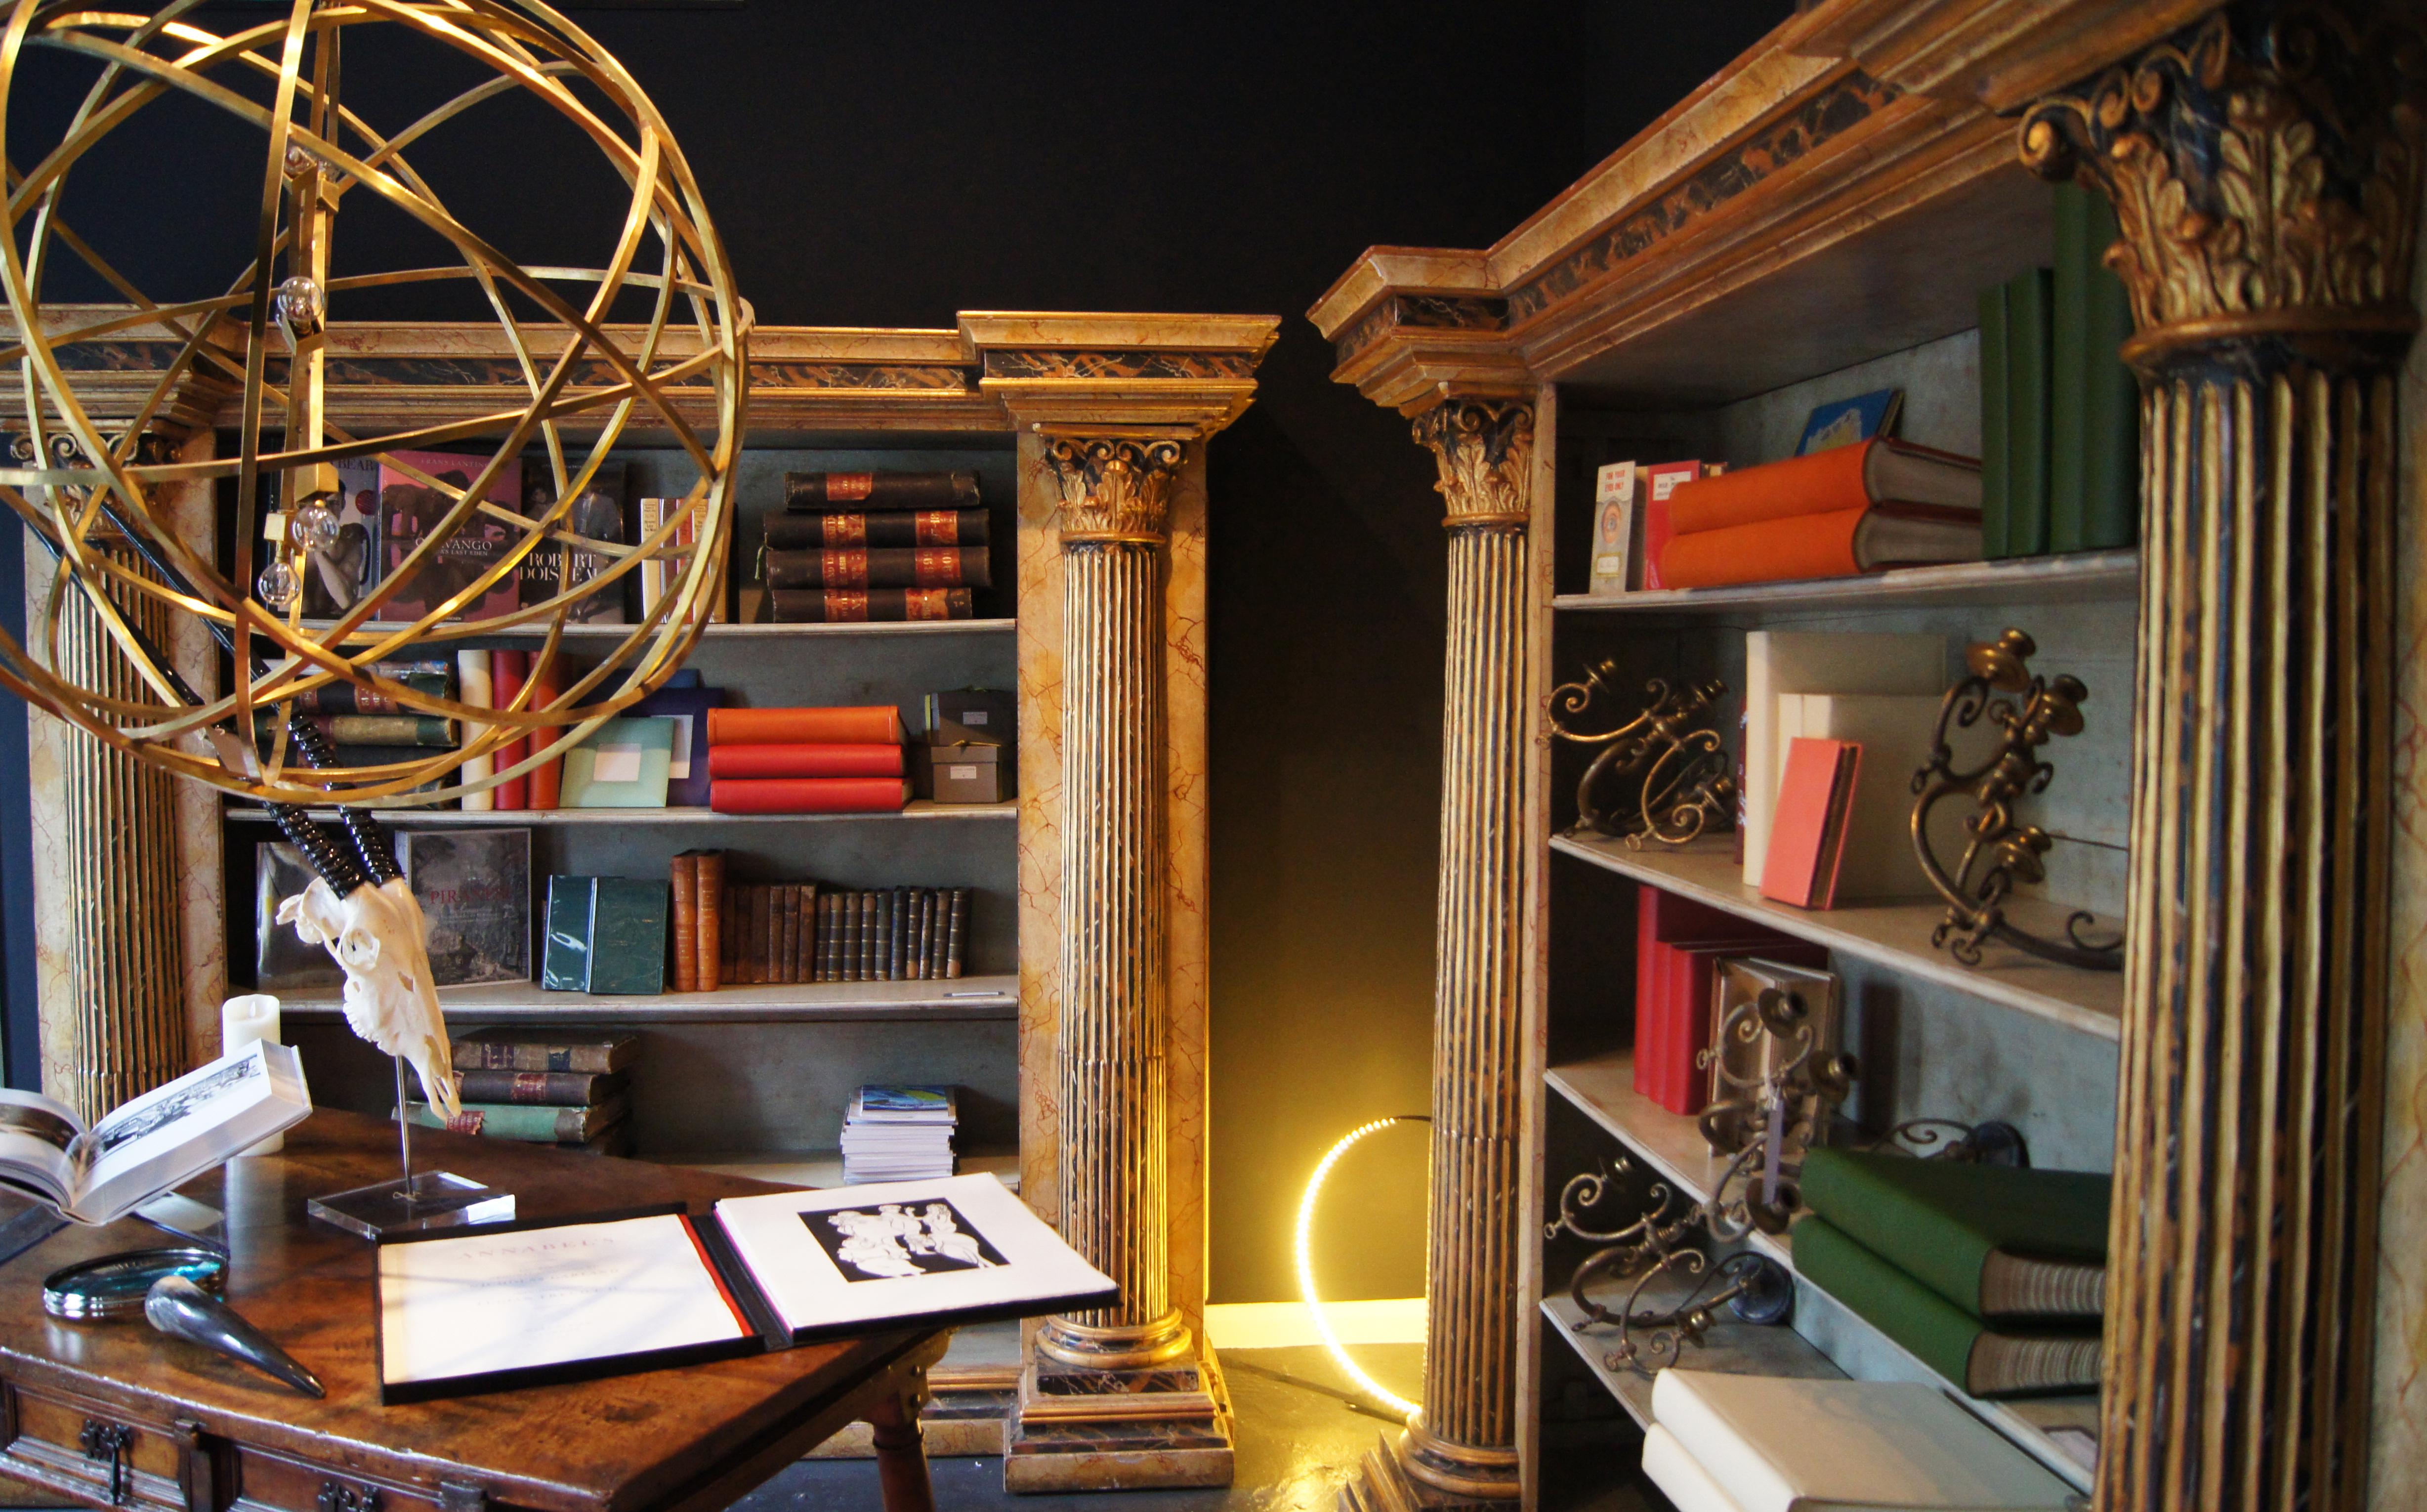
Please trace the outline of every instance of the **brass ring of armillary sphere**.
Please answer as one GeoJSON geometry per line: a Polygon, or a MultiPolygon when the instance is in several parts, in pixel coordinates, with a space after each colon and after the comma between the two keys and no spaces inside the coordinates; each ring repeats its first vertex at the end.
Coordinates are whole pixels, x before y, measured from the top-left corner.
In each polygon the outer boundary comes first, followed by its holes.
{"type": "MultiPolygon", "coordinates": [[[[0,39],[0,130],[10,190],[0,275],[13,323],[0,363],[22,369],[21,466],[0,467],[0,496],[58,563],[57,586],[22,644],[0,633],[0,684],[114,747],[182,776],[276,802],[428,803],[414,789],[529,735],[529,756],[467,791],[525,773],[647,695],[686,659],[720,592],[745,402],[747,314],[690,169],[657,108],[605,48],[537,0],[294,0],[206,27],[187,0],[138,16],[41,0],[12,0],[0,39]],[[260,133],[265,151],[252,260],[212,297],[155,302],[75,231],[69,184],[104,138],[173,124],[161,101],[197,102],[260,133]],[[324,399],[330,317],[366,291],[452,281],[494,318],[511,355],[494,381],[521,401],[366,438],[333,424],[324,399]],[[407,151],[482,129],[485,172],[508,172],[533,138],[530,100],[597,153],[624,193],[620,228],[600,268],[521,266],[453,215],[407,151]],[[418,532],[334,619],[305,624],[294,575],[330,523],[310,509],[334,486],[336,464],[368,458],[425,491],[418,532]],[[341,680],[414,713],[479,723],[461,744],[416,760],[307,770],[292,752],[280,705],[341,680]],[[632,426],[667,438],[698,480],[665,521],[637,542],[615,541],[574,513],[603,461],[632,426]],[[374,673],[376,662],[506,628],[544,632],[525,691],[506,707],[481,709],[374,673]],[[420,60],[411,76],[484,75],[408,122],[375,123],[341,95],[340,46],[351,36],[355,76],[403,52],[420,60]],[[556,670],[564,624],[655,560],[668,581],[660,601],[580,675],[556,670]],[[186,383],[241,393],[233,455],[183,461],[157,454],[171,395],[186,383]],[[454,262],[355,270],[412,238],[366,236],[335,274],[329,252],[349,201],[405,218],[447,245],[454,262]],[[87,611],[139,675],[147,696],[130,702],[59,675],[58,621],[87,611]],[[175,351],[150,399],[100,419],[94,344],[138,335],[175,351]],[[163,493],[234,480],[237,519],[233,570],[172,528],[163,493]],[[52,67],[75,69],[84,95],[55,143],[5,135],[21,81],[52,67]],[[168,663],[154,629],[200,620],[236,655],[230,692],[197,694],[168,663]],[[120,305],[43,305],[44,274],[73,260],[120,293],[120,305]],[[390,453],[464,443],[487,454],[461,482],[431,477],[390,453]],[[499,502],[489,485],[520,466],[527,447],[545,456],[546,503],[499,502]],[[520,583],[512,610],[472,622],[462,611],[520,583]],[[279,481],[277,512],[260,512],[263,478],[279,481]],[[505,130],[493,112],[504,101],[523,103],[505,130]],[[290,533],[289,508],[315,527],[290,533]],[[386,611],[417,573],[422,586],[386,611]]],[[[578,150],[521,166],[562,179],[582,165],[578,150]]],[[[173,236],[181,219],[163,210],[150,234],[173,236]]]]}

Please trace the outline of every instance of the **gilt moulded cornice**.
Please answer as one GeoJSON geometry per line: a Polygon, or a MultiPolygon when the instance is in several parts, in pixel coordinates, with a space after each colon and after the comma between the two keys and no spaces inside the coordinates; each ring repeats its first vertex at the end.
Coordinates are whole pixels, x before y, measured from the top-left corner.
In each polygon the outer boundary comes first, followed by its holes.
{"type": "Polygon", "coordinates": [[[1801,18],[1795,48],[1813,56],[1853,59],[1874,76],[1904,91],[1977,102],[1996,113],[2016,109],[2040,94],[2093,73],[2165,37],[2220,5],[2223,0],[1829,0],[1801,18]]]}
{"type": "Polygon", "coordinates": [[[958,321],[966,357],[981,365],[980,391],[1000,402],[1018,429],[1061,435],[1141,436],[1184,440],[1206,436],[1231,424],[1253,402],[1255,369],[1278,334],[1278,317],[969,312],[958,321]]]}

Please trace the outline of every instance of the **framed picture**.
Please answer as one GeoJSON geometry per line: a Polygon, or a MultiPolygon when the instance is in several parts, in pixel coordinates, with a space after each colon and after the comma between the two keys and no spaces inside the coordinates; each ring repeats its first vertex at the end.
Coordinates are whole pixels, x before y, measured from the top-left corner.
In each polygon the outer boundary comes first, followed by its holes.
{"type": "Polygon", "coordinates": [[[665,806],[708,807],[710,802],[707,710],[724,705],[725,689],[696,686],[661,688],[633,707],[632,717],[670,719],[676,725],[671,748],[665,806]]]}
{"type": "Polygon", "coordinates": [[[1902,398],[1900,389],[1885,389],[1817,405],[1810,413],[1796,454],[1800,457],[1893,433],[1902,398]]]}
{"type": "Polygon", "coordinates": [[[525,827],[403,831],[397,841],[408,883],[428,922],[428,951],[433,984],[439,987],[530,981],[532,975],[530,830],[525,827]]]}
{"type": "Polygon", "coordinates": [[[564,755],[560,801],[562,808],[660,808],[666,807],[676,721],[669,718],[622,718],[606,721],[587,740],[564,755]]]}

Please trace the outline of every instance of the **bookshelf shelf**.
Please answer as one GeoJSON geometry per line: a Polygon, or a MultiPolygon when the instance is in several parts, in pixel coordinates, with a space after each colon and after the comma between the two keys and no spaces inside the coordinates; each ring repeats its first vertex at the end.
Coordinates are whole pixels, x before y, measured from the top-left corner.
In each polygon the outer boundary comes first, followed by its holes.
{"type": "MultiPolygon", "coordinates": [[[[1010,635],[1017,630],[1017,619],[1006,617],[962,620],[853,623],[710,625],[703,632],[703,640],[709,642],[871,638],[1010,635]]],[[[489,642],[533,643],[545,639],[545,629],[518,626],[480,632],[439,643],[451,647],[473,648],[489,642]]],[[[620,641],[634,628],[628,623],[564,626],[563,638],[569,641],[620,641]]],[[[370,642],[394,632],[399,626],[367,626],[348,638],[350,642],[370,642]]],[[[305,628],[325,629],[333,621],[305,621],[305,628]]]]}
{"type": "MultiPolygon", "coordinates": [[[[2122,973],[2093,971],[2045,963],[2015,951],[1991,946],[1980,968],[1966,967],[1930,941],[1945,911],[1943,903],[1901,902],[1809,911],[1772,902],[1742,883],[1731,842],[1725,836],[1677,850],[1631,850],[1617,838],[1588,834],[1563,834],[1550,839],[1554,851],[1849,954],[2108,1041],[2120,1040],[2124,985],[2122,973]]],[[[2024,899],[2013,907],[2019,924],[2047,934],[2061,933],[2063,909],[2024,899]]]]}
{"type": "MultiPolygon", "coordinates": [[[[1692,1116],[1674,1114],[1633,1090],[1633,1053],[1622,1051],[1550,1068],[1545,1074],[1546,1083],[1612,1136],[1623,1142],[1655,1170],[1696,1202],[1708,1199],[1727,1162],[1711,1154],[1692,1116]]],[[[1790,1237],[1754,1232],[1748,1243],[1784,1263],[1792,1263],[1790,1237]]]]}
{"type": "MultiPolygon", "coordinates": [[[[1819,1350],[1787,1326],[1763,1326],[1735,1322],[1719,1322],[1710,1328],[1699,1346],[1687,1345],[1675,1363],[1688,1370],[1783,1377],[1843,1379],[1847,1375],[1819,1350]]],[[[1605,1358],[1615,1328],[1589,1324],[1565,1290],[1541,1299],[1540,1313],[1636,1423],[1647,1426],[1652,1423],[1652,1379],[1627,1367],[1611,1368],[1605,1358]]],[[[1594,1300],[1614,1310],[1624,1301],[1626,1287],[1608,1285],[1589,1288],[1594,1300]]],[[[1656,1288],[1648,1290],[1641,1307],[1661,1307],[1669,1300],[1656,1288]]]]}
{"type": "MultiPolygon", "coordinates": [[[[383,822],[408,826],[486,825],[635,825],[688,824],[706,825],[856,821],[1017,821],[1018,804],[947,805],[917,799],[898,813],[777,814],[724,814],[697,806],[651,809],[584,809],[468,811],[450,809],[393,808],[373,810],[383,822]]],[[[227,810],[230,821],[265,824],[271,822],[267,811],[256,806],[232,804],[227,810]]],[[[315,820],[334,821],[336,809],[311,810],[315,820]]]]}
{"type": "Polygon", "coordinates": [[[2132,600],[2138,593],[2140,555],[2136,548],[1901,569],[1851,577],[1617,593],[1556,595],[1552,606],[1563,613],[1607,615],[1764,611],[1774,613],[1847,609],[1893,609],[1946,604],[1981,607],[2132,600]]]}
{"type": "MultiPolygon", "coordinates": [[[[778,984],[723,988],[715,992],[629,996],[545,992],[534,982],[440,989],[440,1002],[450,1022],[728,1023],[1007,1020],[1017,1016],[1018,977],[1008,974],[923,981],[778,984]]],[[[334,987],[319,996],[283,995],[282,1013],[301,1019],[334,1019],[344,1012],[334,987]]]]}

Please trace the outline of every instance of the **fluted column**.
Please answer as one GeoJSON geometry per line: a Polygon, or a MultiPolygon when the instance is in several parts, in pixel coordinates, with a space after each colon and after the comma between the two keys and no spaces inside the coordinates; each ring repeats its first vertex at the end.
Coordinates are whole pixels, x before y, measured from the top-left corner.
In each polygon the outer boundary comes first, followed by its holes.
{"type": "Polygon", "coordinates": [[[1122,1370],[1150,1367],[1189,1355],[1192,1337],[1171,1301],[1168,1244],[1167,992],[1165,927],[1165,610],[1167,491],[1181,456],[1181,443],[1167,440],[1051,439],[1044,455],[1063,494],[1064,656],[1060,1091],[1061,1231],[1067,1242],[1122,1286],[1119,1307],[1050,1319],[1036,1339],[1039,1353],[1067,1364],[1122,1370]]]}
{"type": "Polygon", "coordinates": [[[2109,1512],[2357,1511],[2365,1503],[2386,999],[2398,366],[2419,321],[2408,301],[2427,135],[2427,48],[2413,7],[2234,5],[2085,88],[2035,104],[2023,123],[2023,154],[2038,170],[2090,177],[2114,201],[2125,236],[2109,258],[2132,292],[2138,333],[2125,349],[2143,389],[2143,585],[2126,982],[2098,1504],[2109,1512]]]}
{"type": "Polygon", "coordinates": [[[1400,1460],[1412,1478],[1461,1497],[1511,1501],[1518,1496],[1516,1374],[1521,1236],[1519,1109],[1522,1064],[1521,959],[1526,881],[1528,489],[1535,414],[1530,403],[1450,399],[1415,419],[1415,438],[1436,454],[1445,503],[1449,559],[1439,902],[1425,1406],[1400,1444],[1400,1460]]]}

